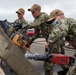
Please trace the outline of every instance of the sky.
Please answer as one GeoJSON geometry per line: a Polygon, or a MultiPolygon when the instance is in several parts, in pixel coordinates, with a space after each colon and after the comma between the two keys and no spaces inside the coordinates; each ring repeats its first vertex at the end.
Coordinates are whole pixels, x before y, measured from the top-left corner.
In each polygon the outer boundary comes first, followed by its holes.
{"type": "Polygon", "coordinates": [[[17,19],[17,14],[15,12],[20,8],[24,8],[25,10],[25,14],[24,18],[28,21],[33,21],[34,19],[31,14],[32,13],[28,11],[28,8],[32,8],[30,7],[34,4],[39,4],[41,7],[41,11],[44,12],[45,12],[49,15],[51,11],[55,9],[59,9],[63,11],[66,17],[70,17],[76,19],[76,0],[0,0],[0,20],[2,20],[6,19],[11,22],[14,22],[15,19],[17,19]]]}

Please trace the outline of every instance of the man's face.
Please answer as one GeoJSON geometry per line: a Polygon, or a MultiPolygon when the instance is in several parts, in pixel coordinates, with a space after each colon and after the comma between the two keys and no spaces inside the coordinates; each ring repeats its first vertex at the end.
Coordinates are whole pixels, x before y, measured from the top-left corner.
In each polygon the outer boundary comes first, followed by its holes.
{"type": "Polygon", "coordinates": [[[22,13],[17,13],[18,18],[21,19],[23,18],[24,14],[22,13]]]}
{"type": "Polygon", "coordinates": [[[56,19],[60,21],[60,20],[65,18],[66,17],[62,14],[59,15],[55,17],[57,18],[54,19],[56,19]]]}
{"type": "Polygon", "coordinates": [[[40,15],[40,11],[33,11],[35,12],[31,12],[33,17],[35,18],[40,15]]]}

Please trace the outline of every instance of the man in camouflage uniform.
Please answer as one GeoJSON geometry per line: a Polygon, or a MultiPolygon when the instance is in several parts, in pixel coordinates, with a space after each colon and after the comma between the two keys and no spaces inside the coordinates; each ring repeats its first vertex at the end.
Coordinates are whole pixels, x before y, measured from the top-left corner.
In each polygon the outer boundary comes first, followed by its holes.
{"type": "Polygon", "coordinates": [[[20,31],[18,32],[23,33],[25,31],[25,27],[29,24],[28,23],[24,18],[25,10],[23,8],[19,8],[16,12],[18,17],[18,19],[14,21],[14,29],[15,27],[16,31],[20,31]]]}
{"type": "MultiPolygon", "coordinates": [[[[23,39],[27,39],[28,41],[28,35],[26,33],[26,29],[27,31],[26,27],[28,26],[28,22],[24,19],[25,10],[23,8],[19,8],[16,12],[18,17],[18,19],[14,21],[14,26],[12,27],[16,28],[14,29],[23,35],[23,39]]],[[[22,48],[20,46],[20,50],[25,54],[26,51],[22,48]]]]}
{"type": "MultiPolygon", "coordinates": [[[[64,40],[63,39],[58,41],[53,45],[49,46],[48,54],[49,52],[49,54],[54,53],[58,53],[65,54],[64,47],[63,49],[64,40]]],[[[53,71],[54,65],[53,63],[46,62],[45,65],[45,75],[53,75],[53,71]],[[47,65],[47,66],[46,67],[46,65],[47,65]]],[[[56,25],[57,20],[54,21],[54,18],[50,23],[48,20],[47,23],[50,24],[52,23],[53,27],[54,25],[53,29],[56,25]]],[[[61,65],[62,69],[64,69],[66,67],[63,65],[61,65]]],[[[51,15],[49,16],[53,15],[54,12],[53,12],[49,14],[51,15]]],[[[47,48],[45,44],[46,50],[47,48]]]]}
{"type": "Polygon", "coordinates": [[[37,4],[35,4],[29,9],[27,10],[30,11],[31,11],[33,17],[35,18],[33,22],[29,24],[30,29],[31,28],[35,28],[35,33],[33,37],[32,36],[33,40],[34,40],[39,37],[40,31],[41,29],[43,37],[47,40],[48,34],[46,33],[49,33],[51,29],[51,26],[49,26],[46,24],[46,20],[47,21],[49,17],[48,14],[44,13],[46,12],[41,12],[41,6],[37,4]]]}
{"type": "MultiPolygon", "coordinates": [[[[35,4],[29,9],[28,10],[29,12],[30,10],[32,14],[35,19],[34,19],[33,23],[31,23],[30,22],[29,27],[35,28],[35,33],[33,37],[32,35],[32,41],[33,39],[32,43],[37,37],[38,39],[40,32],[40,29],[42,31],[42,35],[46,40],[47,41],[50,31],[51,32],[53,25],[50,25],[45,22],[47,21],[49,17],[46,13],[42,12],[41,11],[41,6],[37,4],[35,4]]],[[[46,68],[48,64],[47,63],[47,62],[44,63],[45,73],[47,69],[46,68]]],[[[49,49],[45,49],[45,52],[49,51],[47,50],[49,49]]]]}
{"type": "MultiPolygon", "coordinates": [[[[66,18],[64,17],[64,13],[60,10],[57,9],[52,11],[53,13],[52,15],[51,13],[50,20],[49,18],[48,22],[53,22],[57,20],[56,26],[54,28],[50,34],[49,33],[48,43],[46,43],[46,47],[48,48],[48,46],[52,46],[50,45],[54,46],[54,44],[60,40],[62,40],[63,37],[65,37],[67,41],[68,41],[72,44],[75,49],[76,49],[76,20],[75,20],[71,18],[66,18]]],[[[65,73],[66,74],[60,74],[63,75],[76,75],[76,60],[73,66],[73,67],[70,68],[67,74],[65,73]]],[[[66,71],[62,72],[64,73],[66,71]]],[[[75,55],[76,57],[76,52],[75,55]]],[[[50,75],[49,73],[48,75],[50,75]]]]}

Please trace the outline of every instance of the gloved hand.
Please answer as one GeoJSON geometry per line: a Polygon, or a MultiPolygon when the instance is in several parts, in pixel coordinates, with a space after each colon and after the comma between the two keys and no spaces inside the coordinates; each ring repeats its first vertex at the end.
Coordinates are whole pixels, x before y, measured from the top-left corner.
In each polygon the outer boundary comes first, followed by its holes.
{"type": "Polygon", "coordinates": [[[57,72],[58,75],[66,75],[67,71],[68,73],[69,68],[66,68],[57,72]]]}
{"type": "Polygon", "coordinates": [[[29,39],[26,45],[26,47],[28,47],[33,43],[34,39],[30,38],[32,39],[29,39]]]}
{"type": "Polygon", "coordinates": [[[33,43],[34,39],[32,38],[33,39],[29,39],[28,43],[29,41],[29,45],[30,45],[33,43]]]}
{"type": "Polygon", "coordinates": [[[22,28],[22,24],[16,24],[18,25],[14,26],[14,28],[17,32],[19,28],[20,30],[22,28]]]}
{"type": "Polygon", "coordinates": [[[29,48],[31,46],[27,44],[26,43],[26,47],[29,48]]]}
{"type": "Polygon", "coordinates": [[[45,44],[45,48],[48,49],[49,44],[46,42],[45,44]]]}

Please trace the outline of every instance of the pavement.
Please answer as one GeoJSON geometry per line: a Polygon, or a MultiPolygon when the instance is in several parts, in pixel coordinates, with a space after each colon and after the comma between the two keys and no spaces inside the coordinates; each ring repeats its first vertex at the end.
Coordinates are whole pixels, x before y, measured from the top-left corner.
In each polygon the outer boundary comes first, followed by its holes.
{"type": "MultiPolygon", "coordinates": [[[[35,53],[44,54],[45,50],[44,44],[46,43],[44,38],[38,38],[38,39],[34,41],[34,42],[31,46],[30,52],[31,51],[33,53],[35,53]]],[[[42,66],[44,66],[44,62],[43,61],[39,61],[29,60],[36,69],[41,75],[45,75],[44,71],[44,67],[42,66]]],[[[7,75],[17,75],[15,73],[11,72],[10,73],[10,68],[3,62],[2,68],[3,66],[4,71],[6,74],[7,75]]],[[[75,52],[75,50],[66,48],[65,47],[66,51],[66,55],[73,55],[75,52]]],[[[62,68],[58,65],[54,65],[54,74],[52,75],[57,75],[57,71],[58,71],[62,68]]]]}

